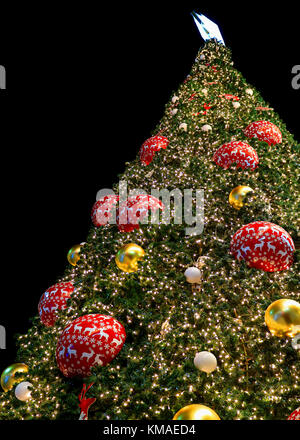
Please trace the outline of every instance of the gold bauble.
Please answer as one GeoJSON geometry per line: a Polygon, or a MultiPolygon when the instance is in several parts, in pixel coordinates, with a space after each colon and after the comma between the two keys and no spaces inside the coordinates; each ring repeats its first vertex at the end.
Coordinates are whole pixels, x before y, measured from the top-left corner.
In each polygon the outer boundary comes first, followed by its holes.
{"type": "Polygon", "coordinates": [[[300,304],[294,300],[288,299],[280,299],[270,304],[265,313],[265,322],[269,329],[272,334],[279,337],[293,337],[299,333],[300,323],[300,304]]]}
{"type": "Polygon", "coordinates": [[[221,420],[220,418],[215,411],[208,407],[204,405],[198,404],[192,404],[182,408],[177,412],[173,418],[173,420],[221,420]]]}
{"type": "Polygon", "coordinates": [[[76,266],[76,265],[80,258],[80,254],[81,244],[76,244],[78,245],[74,245],[68,252],[67,257],[68,261],[71,265],[76,266]]]}
{"type": "Polygon", "coordinates": [[[24,381],[24,376],[20,376],[16,378],[15,375],[17,373],[27,373],[28,371],[28,367],[26,364],[20,363],[15,363],[6,368],[3,372],[1,376],[1,386],[5,392],[6,392],[13,388],[14,385],[23,381],[24,381]]]}
{"type": "Polygon", "coordinates": [[[132,243],[128,243],[130,244],[123,245],[118,251],[115,258],[116,263],[119,268],[124,271],[129,273],[134,272],[138,270],[138,261],[142,259],[145,253],[143,249],[139,245],[132,243]]]}
{"type": "Polygon", "coordinates": [[[242,185],[241,185],[234,188],[229,195],[229,202],[231,206],[238,210],[247,205],[247,203],[245,203],[245,199],[247,195],[253,191],[250,187],[242,185]]]}

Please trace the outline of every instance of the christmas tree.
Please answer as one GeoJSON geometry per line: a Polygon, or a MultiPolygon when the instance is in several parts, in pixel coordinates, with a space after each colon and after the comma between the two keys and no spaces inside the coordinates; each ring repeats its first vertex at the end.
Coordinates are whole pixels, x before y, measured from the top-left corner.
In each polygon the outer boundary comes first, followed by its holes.
{"type": "MultiPolygon", "coordinates": [[[[213,409],[221,419],[286,419],[299,405],[299,352],[291,341],[299,332],[300,296],[297,291],[299,267],[293,241],[297,241],[298,173],[299,145],[273,109],[233,66],[231,54],[217,30],[210,28],[204,17],[194,15],[206,42],[200,50],[190,73],[167,104],[163,118],[120,178],[129,191],[140,187],[147,196],[133,195],[122,204],[119,183],[113,186],[115,195],[100,195],[92,213],[93,225],[85,242],[69,252],[69,265],[57,284],[43,295],[37,316],[27,334],[19,337],[16,362],[25,365],[12,368],[2,374],[3,392],[0,397],[0,419],[78,419],[81,408],[81,418],[86,418],[89,409],[89,419],[171,419],[182,408],[192,404],[201,404],[213,409]],[[204,226],[202,232],[177,218],[180,195],[187,190],[200,191],[204,198],[204,226]],[[169,223],[163,216],[170,208],[151,193],[160,188],[172,192],[169,223]],[[144,213],[160,213],[160,221],[145,222],[144,213]],[[135,221],[125,215],[125,222],[121,221],[122,214],[132,213],[132,208],[136,213],[135,221]],[[116,207],[116,223],[113,214],[116,207]]],[[[195,203],[189,213],[195,219],[195,203]]]]}

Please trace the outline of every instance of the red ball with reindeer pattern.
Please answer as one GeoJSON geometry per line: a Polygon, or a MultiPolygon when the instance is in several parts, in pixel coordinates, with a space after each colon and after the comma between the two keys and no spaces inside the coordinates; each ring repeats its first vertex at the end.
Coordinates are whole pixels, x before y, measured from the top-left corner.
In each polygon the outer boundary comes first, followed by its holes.
{"type": "Polygon", "coordinates": [[[292,238],[282,227],[272,223],[264,221],[258,221],[245,225],[235,233],[231,241],[231,254],[238,260],[245,260],[249,266],[269,272],[281,271],[289,268],[293,262],[293,255],[295,248],[292,238]]]}
{"type": "Polygon", "coordinates": [[[67,377],[72,377],[77,376],[82,377],[86,377],[90,375],[92,366],[104,366],[114,359],[121,349],[126,339],[126,335],[124,327],[114,318],[110,316],[98,314],[89,314],[76,319],[67,326],[63,331],[59,339],[56,350],[56,358],[57,364],[62,373],[67,377]]]}
{"type": "Polygon", "coordinates": [[[45,326],[50,327],[54,325],[57,318],[57,310],[64,310],[66,307],[67,300],[72,294],[74,290],[74,285],[70,282],[62,282],[54,285],[47,289],[43,294],[38,305],[38,309],[41,321],[45,326]]]}

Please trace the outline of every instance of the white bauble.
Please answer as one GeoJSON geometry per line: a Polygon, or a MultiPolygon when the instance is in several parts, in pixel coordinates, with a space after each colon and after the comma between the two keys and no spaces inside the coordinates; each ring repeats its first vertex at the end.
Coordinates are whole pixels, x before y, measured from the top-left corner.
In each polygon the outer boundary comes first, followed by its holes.
{"type": "Polygon", "coordinates": [[[22,382],[18,384],[15,390],[15,396],[21,401],[26,401],[31,398],[31,390],[27,387],[31,387],[33,385],[29,382],[22,382]]]}
{"type": "Polygon", "coordinates": [[[171,111],[171,115],[175,115],[178,111],[178,109],[174,109],[171,111]]]}
{"type": "Polygon", "coordinates": [[[185,272],[184,274],[186,278],[187,282],[192,283],[200,283],[202,278],[202,274],[200,270],[196,267],[189,267],[185,272]]]}
{"type": "Polygon", "coordinates": [[[202,88],[202,92],[205,96],[206,95],[208,94],[208,90],[204,88],[203,90],[202,88]]]}
{"type": "Polygon", "coordinates": [[[212,127],[210,125],[206,124],[205,125],[201,127],[202,131],[207,132],[212,130],[212,127]]]}
{"type": "Polygon", "coordinates": [[[293,349],[298,350],[300,350],[300,326],[295,326],[299,328],[299,333],[295,335],[295,336],[292,340],[292,345],[293,349]]]}
{"type": "Polygon", "coordinates": [[[238,102],[234,102],[232,103],[234,108],[236,109],[240,107],[240,103],[238,102]]]}
{"type": "Polygon", "coordinates": [[[253,90],[249,88],[248,87],[245,91],[248,95],[252,96],[253,94],[253,90]]]}
{"type": "Polygon", "coordinates": [[[194,360],[194,364],[196,368],[207,373],[211,373],[212,372],[216,369],[217,365],[217,360],[215,356],[211,353],[206,351],[203,351],[199,353],[196,353],[194,360]]]}
{"type": "Polygon", "coordinates": [[[175,102],[179,101],[179,97],[177,96],[173,96],[172,99],[172,103],[177,103],[175,102]]]}
{"type": "Polygon", "coordinates": [[[186,123],[182,123],[179,125],[179,129],[181,129],[186,132],[187,130],[187,124],[186,123]]]}
{"type": "Polygon", "coordinates": [[[200,60],[205,60],[205,55],[203,54],[200,55],[200,60]]]}

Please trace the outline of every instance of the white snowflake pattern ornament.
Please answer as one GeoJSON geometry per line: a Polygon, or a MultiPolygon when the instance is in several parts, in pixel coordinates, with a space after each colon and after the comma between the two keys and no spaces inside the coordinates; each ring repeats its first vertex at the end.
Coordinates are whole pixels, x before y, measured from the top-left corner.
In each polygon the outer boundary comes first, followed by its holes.
{"type": "Polygon", "coordinates": [[[289,268],[293,262],[293,254],[295,247],[291,236],[281,227],[273,223],[262,221],[258,221],[242,226],[234,235],[231,241],[230,252],[238,260],[245,260],[249,266],[269,272],[281,271],[289,268]]]}
{"type": "Polygon", "coordinates": [[[74,285],[70,282],[62,282],[54,285],[47,289],[43,294],[38,305],[38,309],[41,321],[45,326],[50,327],[54,325],[57,319],[57,311],[66,309],[66,305],[67,301],[70,297],[74,290],[74,285]]]}
{"type": "Polygon", "coordinates": [[[232,164],[236,163],[236,168],[241,167],[242,169],[249,168],[253,170],[258,166],[259,161],[257,153],[251,146],[244,142],[240,141],[235,141],[222,145],[214,154],[213,159],[215,163],[225,169],[228,169],[232,164]]]}
{"type": "Polygon", "coordinates": [[[300,421],[300,407],[298,408],[290,414],[290,415],[287,420],[296,420],[300,421]]]}
{"type": "Polygon", "coordinates": [[[255,121],[248,125],[244,131],[245,136],[249,138],[256,138],[261,141],[265,141],[269,145],[274,145],[282,143],[282,136],[281,132],[278,127],[274,124],[268,121],[255,121]]]}
{"type": "Polygon", "coordinates": [[[76,319],[67,326],[60,335],[56,350],[56,358],[57,364],[62,373],[67,377],[72,377],[77,376],[82,377],[86,377],[90,375],[92,366],[104,366],[113,360],[122,348],[126,338],[126,333],[123,325],[114,318],[110,316],[98,314],[92,314],[90,315],[85,315],[76,319]],[[71,343],[69,336],[77,336],[71,343]],[[91,339],[96,343],[91,346],[91,339]],[[79,336],[83,336],[83,340],[79,340],[79,336]]]}

